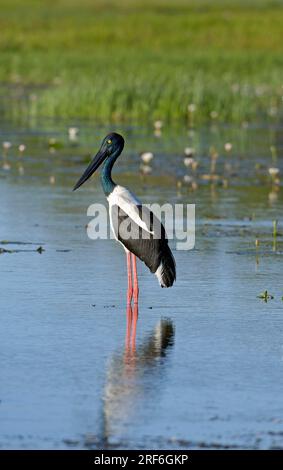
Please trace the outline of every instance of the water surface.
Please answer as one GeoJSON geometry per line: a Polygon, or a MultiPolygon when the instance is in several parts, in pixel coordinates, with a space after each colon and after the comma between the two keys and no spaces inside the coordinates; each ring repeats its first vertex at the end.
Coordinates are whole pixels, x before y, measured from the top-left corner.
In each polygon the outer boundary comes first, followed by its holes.
{"type": "Polygon", "coordinates": [[[0,246],[4,252],[0,255],[1,309],[0,349],[1,353],[0,424],[0,447],[12,449],[33,448],[43,449],[86,448],[283,448],[282,389],[283,385],[282,298],[282,190],[270,178],[267,168],[276,167],[282,169],[282,128],[257,128],[237,129],[213,127],[189,132],[165,129],[160,138],[151,131],[133,126],[121,128],[128,144],[116,167],[116,179],[131,188],[145,202],[196,203],[197,230],[195,250],[176,252],[174,240],[172,244],[177,265],[177,282],[173,289],[160,289],[156,278],[139,262],[140,297],[135,348],[127,340],[126,277],[125,257],[122,248],[112,240],[91,241],[87,238],[85,226],[89,222],[86,211],[90,203],[105,201],[97,178],[78,192],[72,193],[72,188],[107,129],[86,123],[74,123],[80,128],[79,141],[69,142],[67,128],[73,123],[45,122],[32,123],[1,122],[1,141],[12,141],[13,146],[4,157],[0,174],[0,246]],[[183,150],[187,146],[194,146],[199,165],[195,174],[185,168],[183,150]],[[151,175],[141,175],[139,152],[154,151],[151,175]],[[202,177],[210,173],[212,145],[218,151],[214,181],[202,177]],[[275,297],[267,302],[256,297],[266,289],[275,297]],[[188,173],[198,185],[194,190],[183,179],[188,173]],[[228,155],[224,150],[224,142],[233,142],[233,151],[228,155]],[[27,147],[22,157],[18,155],[17,146],[23,142],[27,147]],[[274,219],[278,220],[278,234],[275,240],[272,234],[274,219]],[[270,145],[276,146],[276,157],[270,151],[270,145]],[[255,239],[261,242],[255,249],[255,239]]]}

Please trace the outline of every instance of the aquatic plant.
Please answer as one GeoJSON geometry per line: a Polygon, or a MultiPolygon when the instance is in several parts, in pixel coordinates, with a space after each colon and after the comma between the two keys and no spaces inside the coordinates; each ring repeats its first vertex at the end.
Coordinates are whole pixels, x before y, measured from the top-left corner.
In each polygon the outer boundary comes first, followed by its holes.
{"type": "Polygon", "coordinates": [[[195,149],[191,147],[185,147],[184,152],[184,154],[188,157],[193,157],[193,156],[195,153],[195,149]]]}
{"type": "Polygon", "coordinates": [[[233,145],[232,147],[232,143],[228,142],[226,142],[224,146],[224,148],[227,153],[231,152],[233,145]]]}
{"type": "Polygon", "coordinates": [[[276,176],[278,176],[280,170],[278,169],[280,168],[270,167],[268,170],[269,173],[272,178],[275,179],[276,176]]]}
{"type": "Polygon", "coordinates": [[[273,295],[269,294],[267,290],[266,290],[258,296],[257,297],[265,301],[266,303],[269,300],[274,299],[273,295]]]}
{"type": "Polygon", "coordinates": [[[154,128],[155,130],[159,130],[160,131],[163,127],[163,122],[160,120],[156,120],[154,123],[154,128]]]}
{"type": "Polygon", "coordinates": [[[194,161],[195,160],[191,157],[185,157],[184,160],[184,165],[187,167],[193,166],[192,165],[194,161]]]}
{"type": "Polygon", "coordinates": [[[143,152],[140,156],[141,160],[146,164],[150,163],[153,158],[154,158],[154,154],[151,152],[143,152]]]}
{"type": "Polygon", "coordinates": [[[3,149],[6,153],[12,146],[11,142],[7,141],[4,141],[2,144],[3,149]]]}
{"type": "Polygon", "coordinates": [[[68,131],[69,140],[75,142],[73,141],[77,141],[78,137],[79,129],[76,127],[70,127],[69,126],[68,131]]]}
{"type": "Polygon", "coordinates": [[[20,144],[18,147],[19,154],[22,155],[26,149],[26,145],[24,144],[20,144]]]}
{"type": "Polygon", "coordinates": [[[8,141],[4,141],[2,144],[3,150],[3,158],[2,169],[6,171],[9,171],[11,168],[11,166],[8,160],[8,150],[12,147],[12,143],[8,141]]]}

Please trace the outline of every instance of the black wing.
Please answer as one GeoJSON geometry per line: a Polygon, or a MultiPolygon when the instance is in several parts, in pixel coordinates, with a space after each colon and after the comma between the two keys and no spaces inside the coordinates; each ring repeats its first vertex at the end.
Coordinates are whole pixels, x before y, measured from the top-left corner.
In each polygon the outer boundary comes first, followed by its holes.
{"type": "Polygon", "coordinates": [[[171,287],[176,278],[176,274],[175,261],[172,253],[169,247],[166,233],[163,225],[150,209],[145,206],[138,206],[139,215],[141,219],[145,224],[149,231],[141,227],[125,212],[117,205],[113,205],[111,208],[112,227],[118,240],[132,253],[145,263],[152,273],[156,274],[162,287],[171,287]]]}

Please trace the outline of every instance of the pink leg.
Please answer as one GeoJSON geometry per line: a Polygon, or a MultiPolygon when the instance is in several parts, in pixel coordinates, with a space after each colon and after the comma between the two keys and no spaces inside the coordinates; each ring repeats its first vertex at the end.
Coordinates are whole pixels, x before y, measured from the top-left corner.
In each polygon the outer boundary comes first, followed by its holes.
{"type": "Polygon", "coordinates": [[[134,281],[133,293],[134,299],[134,303],[138,303],[139,290],[138,283],[137,267],[136,262],[136,256],[132,254],[133,275],[134,281]]]}
{"type": "Polygon", "coordinates": [[[131,344],[132,350],[135,350],[136,340],[136,335],[138,316],[138,303],[135,303],[134,308],[132,315],[132,333],[131,344]]]}
{"type": "Polygon", "coordinates": [[[131,254],[129,253],[127,253],[127,265],[128,281],[127,300],[127,305],[130,305],[131,303],[133,292],[132,281],[132,277],[131,258],[131,254]]]}
{"type": "Polygon", "coordinates": [[[125,346],[126,352],[129,351],[130,347],[130,343],[132,326],[132,311],[131,304],[128,304],[127,306],[126,317],[127,315],[126,324],[126,329],[125,346]]]}

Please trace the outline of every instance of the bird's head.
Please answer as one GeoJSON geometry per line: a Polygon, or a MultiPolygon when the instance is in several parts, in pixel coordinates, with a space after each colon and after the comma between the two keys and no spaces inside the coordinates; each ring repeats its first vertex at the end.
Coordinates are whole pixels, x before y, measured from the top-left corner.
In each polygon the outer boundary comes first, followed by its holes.
{"type": "Polygon", "coordinates": [[[78,189],[82,184],[88,180],[91,176],[105,160],[111,157],[117,158],[123,150],[124,144],[124,138],[119,134],[114,132],[107,135],[103,140],[101,146],[99,150],[83,174],[78,181],[73,189],[74,190],[78,189]]]}

